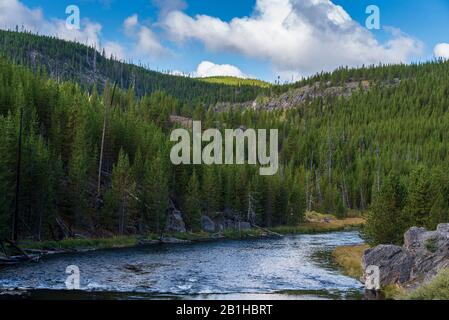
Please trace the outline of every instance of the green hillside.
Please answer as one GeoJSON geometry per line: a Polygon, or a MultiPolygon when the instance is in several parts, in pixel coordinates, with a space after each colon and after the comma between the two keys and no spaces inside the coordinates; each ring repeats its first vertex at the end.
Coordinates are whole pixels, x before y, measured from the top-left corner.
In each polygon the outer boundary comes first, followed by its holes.
{"type": "MultiPolygon", "coordinates": [[[[65,74],[64,79],[74,77],[71,81],[62,81],[57,73],[43,71],[51,61],[67,61],[71,56],[79,58],[86,47],[48,38],[22,34],[2,33],[1,51],[18,52],[15,62],[0,57],[0,235],[8,237],[15,200],[18,137],[21,110],[23,110],[23,151],[20,198],[21,237],[34,239],[61,238],[58,221],[63,221],[78,233],[88,236],[105,236],[159,232],[165,228],[167,209],[171,201],[182,211],[189,229],[199,231],[201,214],[213,215],[217,212],[231,212],[245,220],[250,197],[259,225],[267,227],[297,224],[302,221],[306,209],[345,217],[350,209],[370,212],[366,234],[373,243],[401,242],[398,238],[408,227],[416,225],[432,228],[439,222],[449,221],[449,81],[449,62],[433,62],[417,65],[380,66],[350,70],[346,68],[305,80],[291,87],[317,82],[321,87],[363,79],[372,83],[368,91],[358,90],[350,96],[324,96],[309,100],[288,110],[235,110],[220,112],[208,107],[208,102],[223,100],[223,92],[234,93],[235,87],[210,84],[195,80],[162,75],[129,65],[129,72],[140,70],[141,88],[153,87],[143,96],[131,89],[118,89],[110,109],[112,86],[106,84],[101,92],[87,86],[76,71],[65,74]],[[280,134],[280,171],[274,176],[262,177],[255,166],[173,166],[169,159],[170,148],[169,135],[175,124],[170,122],[170,115],[189,117],[203,121],[204,128],[277,128],[280,134]],[[98,167],[105,110],[108,111],[100,195],[97,191],[98,167]],[[31,65],[26,58],[29,51],[42,50],[42,58],[31,65]],[[154,83],[142,81],[153,77],[159,83],[158,91],[154,83]],[[72,56],[74,46],[80,53],[72,56]],[[186,88],[175,88],[180,83],[186,88]]],[[[114,74],[114,67],[125,65],[100,57],[97,66],[99,74],[114,74]]],[[[259,93],[264,89],[248,86],[248,94],[259,93]]]]}
{"type": "Polygon", "coordinates": [[[85,89],[91,90],[94,85],[101,91],[108,80],[111,84],[115,82],[122,88],[133,88],[137,95],[141,96],[161,90],[182,101],[212,104],[218,101],[243,102],[255,99],[259,94],[263,94],[266,90],[261,86],[256,86],[248,82],[243,84],[237,89],[233,86],[218,82],[211,83],[181,76],[175,76],[153,71],[147,66],[137,66],[127,62],[118,61],[113,57],[107,57],[104,52],[99,52],[93,48],[78,43],[66,41],[51,37],[34,35],[30,33],[22,33],[0,30],[0,53],[15,62],[28,67],[36,71],[37,68],[44,68],[54,79],[75,81],[85,89]]]}

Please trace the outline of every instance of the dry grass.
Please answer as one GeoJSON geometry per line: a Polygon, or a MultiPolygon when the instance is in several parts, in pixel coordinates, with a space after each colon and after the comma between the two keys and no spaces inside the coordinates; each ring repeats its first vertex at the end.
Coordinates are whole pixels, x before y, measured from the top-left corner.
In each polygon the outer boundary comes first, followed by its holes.
{"type": "Polygon", "coordinates": [[[359,217],[353,217],[339,220],[334,217],[336,216],[322,214],[315,212],[307,212],[306,215],[306,222],[302,223],[297,226],[283,226],[269,229],[275,232],[282,234],[298,234],[321,233],[350,230],[361,228],[366,222],[365,218],[359,217]]]}
{"type": "Polygon", "coordinates": [[[369,245],[359,245],[357,246],[350,246],[340,247],[336,249],[333,253],[333,257],[335,261],[343,270],[346,275],[356,278],[360,278],[363,274],[362,266],[361,263],[364,252],[369,249],[369,245]]]}

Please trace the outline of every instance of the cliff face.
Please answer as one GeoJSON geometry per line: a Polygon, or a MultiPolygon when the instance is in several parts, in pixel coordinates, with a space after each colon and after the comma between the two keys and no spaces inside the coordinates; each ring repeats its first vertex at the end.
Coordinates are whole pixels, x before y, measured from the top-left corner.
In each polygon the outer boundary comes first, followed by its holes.
{"type": "MultiPolygon", "coordinates": [[[[404,247],[389,245],[382,245],[366,251],[362,260],[363,270],[365,270],[370,266],[377,266],[380,270],[380,284],[383,286],[394,284],[407,285],[415,285],[431,281],[442,269],[449,268],[449,224],[440,224],[436,231],[429,231],[423,228],[411,228],[405,235],[404,247]]],[[[365,273],[362,280],[366,278],[365,273]]]]}
{"type": "MultiPolygon", "coordinates": [[[[215,110],[219,111],[236,109],[239,110],[249,109],[260,110],[285,110],[290,109],[304,105],[316,99],[323,99],[339,97],[344,98],[348,98],[358,92],[367,92],[375,86],[374,81],[365,80],[363,81],[348,81],[340,85],[333,85],[329,82],[324,84],[317,82],[311,85],[306,85],[302,87],[294,89],[291,89],[284,93],[270,97],[266,96],[261,96],[253,101],[251,101],[240,103],[220,102],[215,105],[215,110]]],[[[397,78],[391,81],[384,81],[379,83],[379,85],[386,88],[397,86],[401,81],[397,78]]]]}

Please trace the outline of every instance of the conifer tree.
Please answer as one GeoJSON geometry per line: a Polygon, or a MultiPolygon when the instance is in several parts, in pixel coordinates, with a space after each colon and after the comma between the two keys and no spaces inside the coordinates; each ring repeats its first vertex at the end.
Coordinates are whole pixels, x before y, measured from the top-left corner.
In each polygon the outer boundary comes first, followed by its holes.
{"type": "Polygon", "coordinates": [[[406,200],[406,189],[396,174],[391,174],[386,180],[379,193],[377,194],[371,207],[369,213],[366,226],[364,232],[371,244],[400,244],[403,240],[403,235],[406,228],[406,221],[404,221],[403,210],[406,200]]]}
{"type": "Polygon", "coordinates": [[[150,231],[158,233],[164,230],[166,221],[166,215],[169,204],[169,187],[168,183],[169,179],[166,164],[162,155],[158,155],[155,159],[146,163],[145,168],[145,172],[143,184],[143,199],[147,207],[146,221],[149,227],[150,231]]]}
{"type": "Polygon", "coordinates": [[[192,175],[188,185],[186,198],[184,210],[185,214],[185,218],[187,226],[193,231],[196,232],[201,230],[201,213],[202,215],[201,200],[200,187],[198,178],[195,170],[192,175]]]}

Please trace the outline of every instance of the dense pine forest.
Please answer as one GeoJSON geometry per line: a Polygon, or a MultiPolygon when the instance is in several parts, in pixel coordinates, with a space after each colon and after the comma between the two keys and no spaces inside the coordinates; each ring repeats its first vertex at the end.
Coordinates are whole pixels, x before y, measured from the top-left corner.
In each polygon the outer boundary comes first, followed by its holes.
{"type": "Polygon", "coordinates": [[[113,235],[159,233],[164,230],[167,219],[167,208],[174,205],[181,210],[189,230],[200,231],[200,216],[228,211],[245,218],[251,205],[259,225],[267,227],[299,224],[308,209],[345,217],[349,210],[368,211],[367,238],[374,243],[400,242],[404,230],[413,225],[433,227],[440,222],[449,220],[449,101],[449,62],[437,61],[416,65],[379,66],[354,69],[343,68],[332,73],[321,74],[294,84],[264,88],[257,86],[229,86],[162,74],[111,59],[84,45],[29,34],[0,31],[0,51],[5,55],[0,60],[0,232],[4,238],[11,234],[11,217],[14,210],[20,123],[23,123],[21,171],[21,187],[19,195],[20,237],[38,240],[60,238],[61,220],[79,233],[97,237],[113,235]],[[171,114],[203,121],[204,128],[279,128],[281,168],[276,176],[262,177],[255,166],[173,166],[170,161],[170,132],[177,125],[170,121],[171,114]],[[316,98],[290,109],[269,111],[252,109],[217,112],[211,106],[218,101],[245,102],[318,82],[322,88],[350,81],[370,81],[369,91],[359,90],[349,97],[333,96],[316,98]],[[103,162],[99,190],[97,184],[104,122],[106,125],[103,162]],[[95,73],[90,77],[87,68],[95,73]],[[114,81],[119,87],[113,90],[114,81]]]}
{"type": "MultiPolygon", "coordinates": [[[[54,37],[42,36],[38,37],[28,32],[17,32],[0,30],[0,53],[9,58],[14,62],[26,66],[35,71],[42,68],[55,79],[59,81],[69,80],[79,83],[83,89],[92,90],[94,84],[101,92],[107,81],[119,84],[121,88],[128,88],[133,87],[137,96],[141,96],[158,91],[163,91],[171,96],[189,104],[196,103],[204,103],[211,104],[219,101],[244,102],[256,98],[258,94],[270,92],[267,87],[250,85],[246,82],[238,83],[238,86],[221,85],[218,81],[203,81],[181,76],[176,76],[150,70],[148,66],[142,65],[137,66],[129,62],[120,61],[113,56],[107,56],[105,51],[77,43],[64,41],[54,37]]],[[[270,90],[281,90],[279,86],[270,90]]],[[[165,72],[170,74],[170,69],[165,72]]]]}

